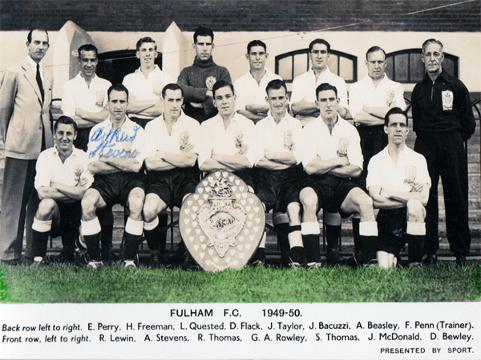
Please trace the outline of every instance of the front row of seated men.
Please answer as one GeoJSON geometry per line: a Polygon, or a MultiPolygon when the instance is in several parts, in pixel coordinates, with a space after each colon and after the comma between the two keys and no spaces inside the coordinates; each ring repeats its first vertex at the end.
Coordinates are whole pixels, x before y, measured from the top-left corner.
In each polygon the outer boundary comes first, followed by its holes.
{"type": "MultiPolygon", "coordinates": [[[[118,203],[125,207],[128,214],[124,234],[124,265],[133,268],[139,245],[144,235],[151,251],[151,263],[156,266],[165,247],[160,241],[159,215],[169,207],[181,205],[186,196],[194,191],[198,181],[196,161],[200,170],[207,173],[222,170],[235,173],[257,194],[266,209],[288,214],[288,258],[291,266],[318,267],[321,260],[317,214],[321,208],[328,213],[339,213],[343,216],[358,214],[360,218],[359,235],[353,260],[360,265],[377,260],[381,267],[394,267],[406,238],[409,244],[408,259],[410,264],[420,264],[423,247],[425,207],[429,191],[430,180],[425,159],[407,147],[408,118],[400,108],[393,108],[386,114],[384,130],[388,136],[388,146],[371,159],[367,181],[369,196],[356,180],[364,167],[357,129],[338,115],[339,102],[336,88],[326,82],[316,88],[316,102],[321,115],[303,128],[300,121],[289,115],[287,87],[282,80],[272,80],[265,89],[270,110],[268,116],[256,124],[236,112],[234,87],[229,82],[219,81],[213,86],[213,99],[219,114],[201,124],[182,113],[183,89],[175,83],[167,84],[162,91],[165,112],[142,129],[127,117],[128,91],[123,85],[112,85],[108,91],[109,118],[93,127],[90,133],[87,154],[72,146],[78,130],[75,122],[64,115],[55,124],[55,147],[46,150],[39,156],[35,185],[42,199],[33,224],[35,263],[44,263],[48,236],[56,213],[60,212],[64,256],[72,258],[74,241],[79,222],[90,259],[88,266],[96,268],[102,265],[99,247],[101,228],[96,212],[100,209],[118,203]],[[376,222],[375,208],[380,209],[376,222]]],[[[252,260],[264,261],[265,234],[252,260]]],[[[331,264],[341,261],[331,256],[331,264]]],[[[334,246],[328,242],[328,249],[334,252],[334,246]]]]}

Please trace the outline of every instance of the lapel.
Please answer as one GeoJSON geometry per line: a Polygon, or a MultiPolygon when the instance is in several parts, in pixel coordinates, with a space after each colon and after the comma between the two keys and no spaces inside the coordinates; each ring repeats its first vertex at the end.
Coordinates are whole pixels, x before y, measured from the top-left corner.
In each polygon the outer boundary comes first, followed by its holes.
{"type": "Polygon", "coordinates": [[[50,106],[49,105],[49,104],[51,100],[51,93],[52,83],[52,79],[49,73],[44,69],[43,78],[44,78],[43,82],[44,88],[44,97],[45,95],[44,101],[44,105],[50,106]]]}
{"type": "MultiPolygon", "coordinates": [[[[40,103],[42,104],[42,100],[41,93],[36,80],[36,75],[27,60],[24,60],[21,65],[21,66],[24,71],[25,77],[27,80],[31,85],[35,92],[40,103]]],[[[44,88],[44,92],[45,94],[45,90],[44,88]]]]}

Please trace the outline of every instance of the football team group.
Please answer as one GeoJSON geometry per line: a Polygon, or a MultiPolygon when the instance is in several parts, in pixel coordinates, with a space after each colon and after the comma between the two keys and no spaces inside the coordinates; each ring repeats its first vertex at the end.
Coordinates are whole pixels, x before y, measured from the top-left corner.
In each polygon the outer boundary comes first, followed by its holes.
{"type": "MultiPolygon", "coordinates": [[[[262,40],[253,40],[247,44],[246,54],[249,70],[233,82],[227,69],[213,62],[214,34],[210,28],[198,27],[193,36],[194,63],[182,70],[176,82],[156,65],[157,45],[151,37],[143,37],[136,43],[136,55],[141,65],[117,85],[97,76],[98,54],[95,45],[85,44],[78,49],[79,73],[63,85],[62,115],[51,125],[52,80],[41,62],[49,47],[48,32],[42,29],[34,29],[27,34],[27,57],[15,66],[0,73],[0,133],[5,145],[5,161],[0,222],[0,260],[6,264],[17,264],[23,259],[36,265],[48,263],[47,250],[49,236],[61,235],[63,247],[60,259],[73,262],[77,239],[82,236],[87,249],[89,267],[97,268],[112,259],[113,204],[122,204],[125,209],[122,260],[126,267],[137,267],[139,246],[146,239],[150,253],[150,266],[158,267],[166,250],[167,209],[181,206],[186,197],[193,193],[201,177],[219,170],[237,174],[262,201],[266,213],[270,211],[278,238],[282,265],[294,267],[318,267],[321,263],[320,229],[319,217],[321,213],[326,244],[325,264],[375,264],[387,269],[402,265],[417,266],[435,264],[438,245],[438,180],[442,178],[446,212],[447,237],[458,266],[465,263],[471,240],[468,219],[468,174],[464,142],[474,133],[475,123],[468,91],[461,81],[443,70],[443,44],[437,39],[423,41],[421,57],[425,71],[424,78],[416,84],[411,96],[412,127],[416,134],[414,149],[407,147],[406,140],[410,127],[402,85],[386,76],[386,52],[379,46],[368,47],[365,57],[367,76],[347,87],[344,79],[330,71],[328,64],[331,47],[325,39],[316,39],[309,43],[309,70],[293,78],[291,94],[281,77],[265,68],[269,50],[262,40]],[[351,257],[339,252],[342,217],[352,217],[354,248],[351,257]],[[399,255],[407,243],[407,262],[399,255]]],[[[265,232],[250,262],[265,262],[265,232]]]]}

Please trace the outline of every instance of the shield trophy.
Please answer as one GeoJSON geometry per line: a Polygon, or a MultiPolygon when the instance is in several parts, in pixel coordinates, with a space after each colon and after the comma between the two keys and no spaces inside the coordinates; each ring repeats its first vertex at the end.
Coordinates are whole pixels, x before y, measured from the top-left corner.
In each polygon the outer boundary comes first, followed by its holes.
{"type": "Polygon", "coordinates": [[[245,266],[257,248],[264,232],[265,220],[264,209],[261,202],[254,193],[249,192],[247,185],[237,175],[224,171],[216,171],[203,179],[197,186],[195,192],[185,199],[179,213],[179,227],[182,238],[191,255],[203,269],[210,272],[221,271],[228,268],[237,269],[245,266]]]}

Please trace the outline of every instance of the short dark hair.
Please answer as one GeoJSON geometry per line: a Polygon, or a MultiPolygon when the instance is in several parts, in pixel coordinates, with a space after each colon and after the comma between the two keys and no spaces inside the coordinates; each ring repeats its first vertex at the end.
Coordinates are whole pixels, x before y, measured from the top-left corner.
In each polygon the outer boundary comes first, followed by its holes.
{"type": "Polygon", "coordinates": [[[233,94],[235,94],[234,88],[232,84],[233,83],[228,82],[224,80],[218,80],[214,85],[212,90],[213,92],[213,96],[215,99],[216,91],[219,90],[219,89],[227,86],[228,87],[231,89],[233,94]]]}
{"type": "Polygon", "coordinates": [[[175,83],[170,83],[166,85],[165,85],[162,90],[162,96],[164,99],[167,91],[168,90],[175,91],[180,90],[181,92],[182,97],[184,96],[184,92],[182,88],[182,87],[175,83]]]}
{"type": "Polygon", "coordinates": [[[28,43],[31,43],[32,39],[32,35],[34,31],[36,31],[45,32],[47,36],[48,41],[49,40],[49,36],[47,30],[38,28],[34,28],[30,30],[27,35],[27,39],[28,43]]]}
{"type": "Polygon", "coordinates": [[[139,50],[142,44],[147,43],[154,43],[155,45],[154,47],[156,51],[157,49],[157,45],[154,39],[150,37],[141,37],[136,43],[136,51],[140,51],[139,50]]]}
{"type": "Polygon", "coordinates": [[[409,123],[408,120],[408,116],[406,112],[400,108],[398,107],[393,107],[387,112],[384,118],[384,125],[387,126],[389,125],[390,116],[395,114],[399,114],[404,116],[406,120],[406,124],[408,127],[409,123]]]}
{"type": "Polygon", "coordinates": [[[213,42],[214,38],[214,34],[212,29],[207,27],[202,26],[198,26],[200,27],[197,27],[193,35],[193,36],[194,43],[197,43],[197,37],[200,36],[210,36],[213,42]]]}
{"type": "Polygon", "coordinates": [[[321,83],[316,89],[316,99],[318,100],[319,93],[322,91],[333,90],[335,93],[337,99],[337,88],[334,86],[328,83],[321,83]]]}
{"type": "Polygon", "coordinates": [[[326,46],[327,50],[328,54],[329,53],[331,48],[330,44],[326,40],[318,38],[317,38],[310,42],[309,47],[309,52],[311,52],[315,44],[322,44],[326,46]]]}
{"type": "Polygon", "coordinates": [[[247,53],[249,54],[252,47],[259,46],[263,47],[265,52],[266,50],[267,52],[267,47],[265,43],[263,41],[259,40],[251,40],[247,45],[247,53]]]}
{"type": "Polygon", "coordinates": [[[374,46],[370,47],[367,51],[365,57],[366,55],[366,60],[368,60],[368,56],[369,54],[374,52],[379,51],[383,52],[383,53],[386,58],[386,54],[385,50],[378,46],[374,46]]]}
{"type": "Polygon", "coordinates": [[[277,79],[273,79],[275,80],[271,80],[267,85],[265,90],[268,95],[269,90],[277,90],[282,88],[286,89],[285,90],[287,94],[287,88],[286,84],[283,80],[277,79]]]}
{"type": "Polygon", "coordinates": [[[95,56],[98,57],[98,51],[97,47],[92,44],[84,44],[78,48],[78,56],[80,61],[81,55],[81,51],[85,51],[86,52],[91,51],[95,52],[95,56]]]}
{"type": "Polygon", "coordinates": [[[441,41],[434,38],[430,38],[430,39],[425,40],[422,45],[422,52],[424,52],[426,46],[432,43],[438,44],[441,48],[442,49],[443,49],[443,45],[441,41]]]}
{"type": "Polygon", "coordinates": [[[54,124],[54,131],[55,133],[57,129],[59,124],[71,125],[74,129],[74,132],[77,133],[78,129],[77,123],[70,117],[69,116],[61,115],[54,124]]]}
{"type": "Polygon", "coordinates": [[[118,83],[110,86],[107,91],[109,101],[110,99],[110,94],[112,91],[125,92],[127,95],[127,100],[129,96],[129,92],[128,89],[122,84],[118,83]]]}

